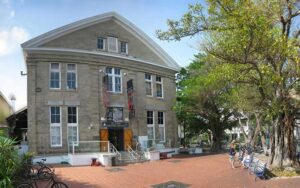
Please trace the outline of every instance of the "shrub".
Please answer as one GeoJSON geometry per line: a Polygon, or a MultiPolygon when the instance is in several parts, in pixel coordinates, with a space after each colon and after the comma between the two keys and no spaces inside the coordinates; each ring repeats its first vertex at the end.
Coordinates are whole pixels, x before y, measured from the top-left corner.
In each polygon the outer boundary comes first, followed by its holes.
{"type": "Polygon", "coordinates": [[[14,140],[1,136],[0,137],[0,165],[1,163],[0,170],[0,188],[11,188],[12,186],[12,179],[15,172],[18,167],[20,162],[20,158],[19,157],[16,149],[14,148],[15,142],[14,140]]]}

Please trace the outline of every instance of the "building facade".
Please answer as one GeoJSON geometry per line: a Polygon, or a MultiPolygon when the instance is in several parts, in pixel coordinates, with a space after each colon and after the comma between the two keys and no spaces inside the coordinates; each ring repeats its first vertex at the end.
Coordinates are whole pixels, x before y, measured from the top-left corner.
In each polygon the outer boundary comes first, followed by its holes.
{"type": "Polygon", "coordinates": [[[140,136],[148,136],[148,143],[161,143],[171,147],[176,146],[178,142],[177,125],[175,113],[171,110],[175,100],[175,75],[179,68],[175,61],[169,56],[150,38],[133,24],[113,11],[104,14],[78,21],[41,35],[22,44],[27,67],[28,101],[28,138],[29,150],[39,153],[66,153],[71,142],[77,145],[82,141],[110,141],[119,150],[125,150],[128,145],[132,147],[140,136]]]}
{"type": "Polygon", "coordinates": [[[3,133],[4,135],[8,135],[8,130],[6,118],[10,115],[13,111],[12,107],[2,92],[0,90],[0,134],[3,133]]]}

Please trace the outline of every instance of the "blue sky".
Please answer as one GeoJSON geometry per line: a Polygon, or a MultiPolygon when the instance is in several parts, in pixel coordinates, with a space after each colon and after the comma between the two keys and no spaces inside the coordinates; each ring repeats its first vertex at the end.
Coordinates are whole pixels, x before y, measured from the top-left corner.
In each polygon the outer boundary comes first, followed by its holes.
{"type": "Polygon", "coordinates": [[[104,13],[110,11],[115,11],[133,23],[147,34],[156,42],[181,66],[185,66],[189,64],[198,50],[199,37],[185,39],[179,42],[171,42],[161,41],[156,38],[155,33],[156,29],[167,29],[166,22],[167,18],[178,19],[187,9],[189,4],[197,2],[193,0],[48,0],[0,0],[0,90],[8,99],[10,94],[15,94],[16,98],[16,108],[18,109],[26,105],[26,95],[27,91],[26,84],[26,76],[20,76],[20,71],[26,71],[25,65],[20,44],[32,38],[56,28],[73,22],[82,19],[104,13]]]}

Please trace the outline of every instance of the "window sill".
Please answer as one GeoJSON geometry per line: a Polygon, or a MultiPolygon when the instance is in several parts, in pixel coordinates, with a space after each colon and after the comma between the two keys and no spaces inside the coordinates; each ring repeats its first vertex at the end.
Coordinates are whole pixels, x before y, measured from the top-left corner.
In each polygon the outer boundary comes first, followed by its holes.
{"type": "Polygon", "coordinates": [[[51,148],[61,148],[63,146],[61,145],[51,145],[51,148]]]}
{"type": "Polygon", "coordinates": [[[122,95],[123,93],[124,92],[119,92],[107,91],[107,92],[111,94],[122,95]]]}

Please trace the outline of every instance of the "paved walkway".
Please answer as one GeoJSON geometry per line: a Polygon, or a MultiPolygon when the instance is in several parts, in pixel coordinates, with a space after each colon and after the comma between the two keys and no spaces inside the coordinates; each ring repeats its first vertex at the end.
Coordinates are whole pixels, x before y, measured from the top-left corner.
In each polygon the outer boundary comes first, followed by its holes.
{"type": "Polygon", "coordinates": [[[254,176],[249,174],[248,171],[240,168],[235,169],[231,169],[227,154],[217,154],[215,155],[201,156],[190,158],[175,158],[139,164],[133,164],[125,166],[121,166],[112,168],[106,167],[92,167],[88,166],[76,167],[57,167],[55,170],[62,181],[68,184],[70,188],[78,188],[85,187],[90,188],[94,187],[101,188],[132,188],[153,187],[153,185],[159,184],[161,185],[156,187],[168,187],[166,186],[162,186],[162,183],[173,181],[182,183],[182,188],[186,186],[198,188],[250,188],[272,188],[300,188],[300,178],[279,179],[267,180],[254,180],[254,176]]]}

